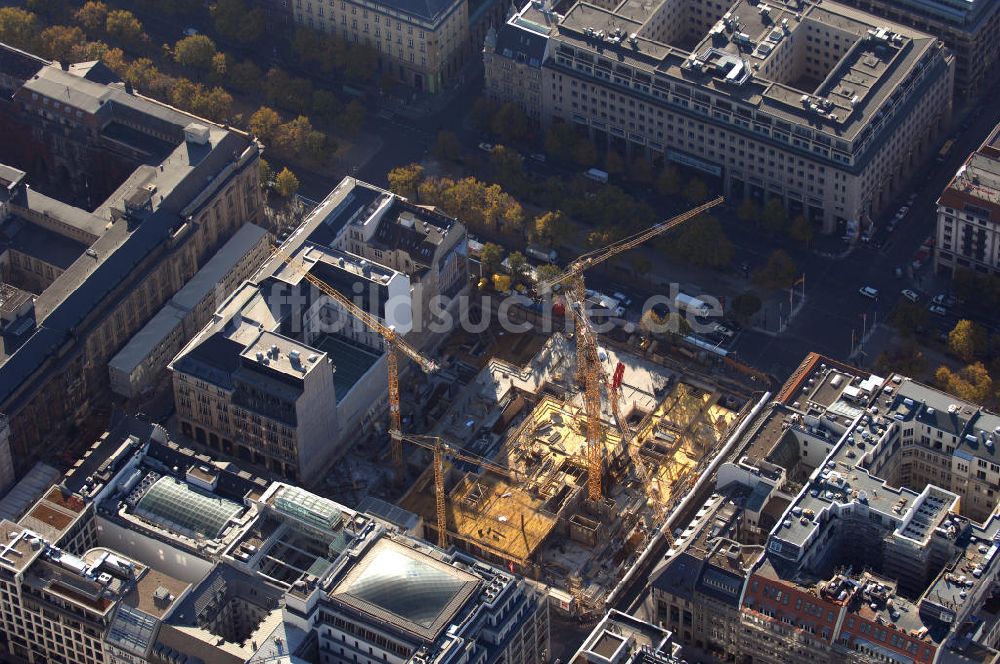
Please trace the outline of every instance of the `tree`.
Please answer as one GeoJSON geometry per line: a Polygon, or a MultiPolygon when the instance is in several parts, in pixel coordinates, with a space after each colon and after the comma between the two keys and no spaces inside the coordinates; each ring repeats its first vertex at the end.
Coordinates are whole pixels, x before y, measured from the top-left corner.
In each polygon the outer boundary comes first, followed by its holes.
{"type": "Polygon", "coordinates": [[[225,81],[230,66],[233,61],[232,58],[223,53],[216,53],[212,58],[210,70],[213,82],[221,82],[225,81]]]}
{"type": "Polygon", "coordinates": [[[109,37],[118,41],[124,46],[134,50],[143,47],[148,39],[143,30],[143,26],[133,13],[127,10],[113,10],[108,12],[105,24],[105,31],[109,37]]]}
{"type": "Polygon", "coordinates": [[[352,135],[360,131],[364,123],[365,118],[367,114],[363,105],[359,100],[355,99],[348,103],[341,115],[340,120],[340,128],[347,133],[352,135]]]}
{"type": "Polygon", "coordinates": [[[563,271],[559,266],[552,264],[545,264],[538,266],[535,270],[535,275],[538,282],[543,283],[556,278],[560,276],[563,271]]]}
{"type": "Polygon", "coordinates": [[[737,216],[739,220],[744,221],[756,222],[759,221],[760,209],[752,198],[745,198],[740,204],[737,210],[737,216]]]}
{"type": "Polygon", "coordinates": [[[890,320],[900,335],[907,337],[912,336],[917,329],[925,327],[928,321],[928,313],[924,306],[909,302],[902,302],[896,308],[891,315],[890,320]]]}
{"type": "Polygon", "coordinates": [[[765,288],[786,288],[791,286],[795,279],[797,273],[797,269],[792,259],[785,251],[778,249],[771,253],[765,266],[753,273],[754,282],[765,288]]]}
{"type": "Polygon", "coordinates": [[[605,156],[605,171],[611,175],[618,175],[624,172],[624,161],[621,155],[617,151],[609,149],[605,156]]]}
{"type": "Polygon", "coordinates": [[[573,153],[573,157],[577,164],[581,166],[591,166],[597,161],[598,155],[596,147],[589,139],[583,138],[578,140],[573,153]]]}
{"type": "Polygon", "coordinates": [[[254,91],[259,89],[263,75],[261,71],[252,61],[245,60],[227,67],[229,85],[237,90],[243,92],[254,91]]]}
{"type": "Polygon", "coordinates": [[[502,145],[497,145],[490,155],[490,162],[496,170],[501,181],[507,182],[523,174],[523,160],[520,154],[515,150],[502,145]]]}
{"type": "Polygon", "coordinates": [[[628,177],[633,181],[637,183],[646,185],[651,183],[653,178],[652,169],[649,161],[643,155],[637,155],[630,165],[628,177]]]}
{"type": "Polygon", "coordinates": [[[526,257],[521,253],[516,251],[509,254],[507,262],[511,275],[513,283],[526,283],[528,280],[528,271],[529,267],[526,257]]]}
{"type": "Polygon", "coordinates": [[[289,198],[297,193],[300,184],[298,178],[286,166],[278,174],[275,179],[275,188],[280,195],[285,198],[289,198]]]}
{"type": "Polygon", "coordinates": [[[761,298],[751,291],[745,291],[734,298],[731,304],[731,311],[738,321],[744,324],[748,323],[756,313],[760,311],[762,304],[761,298]]]}
{"type": "Polygon", "coordinates": [[[986,330],[981,326],[969,320],[963,319],[958,322],[948,335],[948,350],[968,363],[976,357],[983,355],[988,346],[988,336],[986,330]]]}
{"type": "Polygon", "coordinates": [[[656,186],[657,190],[661,195],[670,196],[676,195],[680,188],[680,176],[677,168],[672,165],[668,165],[660,174],[657,180],[656,186]]]}
{"type": "Polygon", "coordinates": [[[168,95],[171,84],[168,77],[162,75],[149,58],[138,58],[125,66],[125,71],[120,75],[135,88],[144,92],[154,92],[159,95],[168,95]]]}
{"type": "Polygon", "coordinates": [[[696,177],[691,179],[685,189],[684,194],[685,199],[692,205],[700,203],[707,199],[709,192],[708,188],[702,180],[696,177]]]}
{"type": "Polygon", "coordinates": [[[887,373],[897,372],[910,376],[916,376],[923,373],[926,369],[926,358],[916,342],[910,338],[900,344],[881,353],[876,360],[876,366],[879,371],[887,373]]]}
{"type": "Polygon", "coordinates": [[[494,114],[491,125],[494,134],[504,141],[515,141],[524,137],[527,132],[529,124],[526,114],[515,104],[508,102],[501,105],[494,114]]]}
{"type": "Polygon", "coordinates": [[[273,169],[267,161],[261,158],[258,162],[258,166],[259,178],[261,186],[266,188],[274,178],[274,173],[273,169]]]}
{"type": "Polygon", "coordinates": [[[335,123],[343,106],[337,98],[335,94],[325,89],[320,89],[315,91],[313,95],[312,106],[313,116],[327,123],[335,123]]]}
{"type": "Polygon", "coordinates": [[[87,41],[84,33],[79,27],[71,26],[54,25],[42,30],[40,40],[41,52],[45,57],[65,63],[73,61],[76,51],[87,41]]]}
{"type": "Polygon", "coordinates": [[[32,13],[19,8],[11,7],[1,7],[0,12],[0,42],[4,42],[12,46],[29,51],[36,51],[38,44],[38,34],[37,17],[32,13]]]}
{"type": "Polygon", "coordinates": [[[102,2],[94,0],[89,0],[76,12],[75,17],[78,23],[80,23],[88,33],[93,36],[102,32],[105,27],[108,14],[108,8],[106,4],[102,2]]]}
{"type": "Polygon", "coordinates": [[[545,149],[548,154],[562,160],[566,160],[573,159],[579,137],[570,125],[563,122],[556,122],[549,129],[546,134],[545,141],[545,149]]]}
{"type": "Polygon", "coordinates": [[[217,53],[215,43],[208,37],[200,34],[186,37],[176,42],[173,51],[174,60],[182,66],[206,70],[212,69],[213,60],[217,53]]]}
{"type": "Polygon", "coordinates": [[[787,214],[784,206],[782,202],[779,198],[771,198],[765,205],[760,217],[761,225],[765,232],[771,235],[775,235],[783,231],[787,221],[787,214]]]}
{"type": "Polygon", "coordinates": [[[815,229],[812,223],[807,220],[805,216],[800,214],[795,217],[791,222],[788,231],[791,238],[796,241],[808,247],[815,235],[815,229]]]}
{"type": "Polygon", "coordinates": [[[438,132],[433,149],[433,154],[439,159],[451,161],[458,161],[461,151],[461,144],[457,136],[454,132],[447,130],[442,130],[438,132]]]}
{"type": "Polygon", "coordinates": [[[424,177],[424,167],[416,163],[411,164],[392,169],[388,174],[389,189],[398,195],[414,200],[418,200],[418,188],[424,177]]]}
{"type": "Polygon", "coordinates": [[[547,247],[552,247],[557,241],[562,240],[569,230],[569,222],[563,213],[558,210],[543,213],[535,218],[532,231],[532,237],[534,241],[547,247]]]}
{"type": "Polygon", "coordinates": [[[959,372],[955,373],[945,366],[940,366],[935,373],[935,379],[939,387],[959,398],[979,404],[985,405],[992,399],[992,380],[985,366],[980,361],[962,368],[959,372]]]}
{"type": "Polygon", "coordinates": [[[278,128],[281,124],[281,117],[274,109],[267,106],[261,106],[250,117],[250,130],[254,135],[265,143],[270,143],[272,139],[276,137],[278,133],[278,128]]]}
{"type": "Polygon", "coordinates": [[[485,244],[480,252],[480,261],[483,270],[483,274],[492,274],[497,272],[502,261],[503,248],[499,245],[489,242],[485,244]]]}
{"type": "Polygon", "coordinates": [[[690,221],[682,227],[678,236],[673,246],[675,251],[686,260],[695,265],[709,267],[720,267],[729,263],[732,259],[734,251],[731,243],[716,218],[708,215],[702,215],[690,221]]]}
{"type": "Polygon", "coordinates": [[[481,132],[490,131],[492,128],[493,118],[497,111],[497,107],[496,103],[489,99],[480,96],[473,104],[470,112],[470,116],[476,129],[481,132]]]}
{"type": "Polygon", "coordinates": [[[229,40],[233,40],[243,45],[248,45],[257,42],[263,35],[266,25],[266,16],[262,9],[257,8],[250,10],[244,0],[217,0],[211,11],[212,17],[216,28],[220,35],[229,40]]]}

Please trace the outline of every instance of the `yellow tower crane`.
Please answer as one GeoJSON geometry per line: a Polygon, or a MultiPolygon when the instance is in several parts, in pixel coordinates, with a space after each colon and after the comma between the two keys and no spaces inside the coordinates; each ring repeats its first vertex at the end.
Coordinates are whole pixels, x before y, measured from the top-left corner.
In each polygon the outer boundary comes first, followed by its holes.
{"type": "Polygon", "coordinates": [[[424,356],[395,332],[394,328],[383,323],[381,319],[358,306],[347,297],[309,272],[307,268],[280,247],[274,246],[274,252],[283,262],[293,269],[301,269],[302,276],[311,284],[340,305],[351,315],[385,339],[387,347],[388,393],[389,399],[391,452],[393,465],[398,477],[402,477],[403,467],[402,437],[398,371],[398,353],[401,352],[415,362],[428,374],[437,370],[437,364],[424,356]]]}
{"type": "Polygon", "coordinates": [[[582,323],[579,327],[577,344],[578,378],[582,383],[587,421],[588,496],[591,501],[597,501],[602,497],[603,455],[600,433],[601,429],[600,420],[601,405],[600,398],[601,371],[594,334],[585,312],[585,288],[583,275],[584,271],[666,232],[673,229],[723,202],[723,197],[719,197],[631,236],[584,254],[577,258],[560,274],[539,284],[539,292],[550,291],[554,285],[569,281],[566,296],[568,306],[576,311],[582,323]]]}
{"type": "Polygon", "coordinates": [[[510,469],[468,452],[462,451],[444,441],[441,437],[425,435],[410,435],[402,434],[401,439],[405,441],[433,451],[434,489],[435,493],[436,515],[438,538],[438,545],[444,549],[448,544],[447,529],[446,499],[444,485],[444,455],[481,466],[486,469],[504,476],[516,483],[517,479],[516,473],[510,469]]]}

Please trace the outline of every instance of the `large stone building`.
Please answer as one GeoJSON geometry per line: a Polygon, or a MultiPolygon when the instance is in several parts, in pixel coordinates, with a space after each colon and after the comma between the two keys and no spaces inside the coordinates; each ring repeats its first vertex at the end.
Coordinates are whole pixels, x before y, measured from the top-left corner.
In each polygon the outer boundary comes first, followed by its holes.
{"type": "Polygon", "coordinates": [[[972,270],[983,274],[1000,275],[1000,125],[998,125],[959,169],[937,201],[937,234],[935,246],[935,269],[939,274],[952,275],[955,270],[972,270]]]}
{"type": "Polygon", "coordinates": [[[652,3],[630,0],[619,3],[574,2],[560,14],[548,3],[529,3],[486,41],[486,93],[496,100],[520,102],[544,127],[565,121],[602,147],[678,164],[715,179],[729,199],[781,200],[791,216],[802,214],[824,232],[857,235],[906,185],[949,124],[955,60],[939,40],[924,33],[831,1],[779,0],[768,3],[668,0],[652,3]]]}
{"type": "Polygon", "coordinates": [[[110,398],[107,362],[200,269],[223,243],[245,223],[264,221],[257,171],[259,145],[240,131],[215,125],[134,93],[101,63],[61,67],[0,46],[1,84],[13,94],[0,100],[0,160],[14,167],[0,169],[3,191],[0,273],[7,284],[29,295],[14,312],[4,309],[4,354],[0,361],[0,411],[9,417],[14,466],[22,472],[36,456],[50,453],[110,398]]]}
{"type": "Polygon", "coordinates": [[[811,353],[780,391],[734,431],[716,478],[716,492],[678,536],[651,582],[650,613],[685,645],[729,661],[791,664],[799,662],[993,662],[999,655],[994,590],[999,572],[1000,522],[995,493],[1000,482],[1000,466],[993,463],[1000,423],[998,416],[897,375],[885,379],[811,353]],[[760,540],[764,547],[739,543],[760,540]]]}
{"type": "Polygon", "coordinates": [[[427,0],[419,2],[402,2],[378,3],[367,0],[288,0],[294,21],[299,24],[329,33],[347,42],[367,45],[377,52],[382,71],[391,77],[419,91],[438,92],[454,81],[463,62],[469,54],[470,3],[466,0],[427,0]]]}
{"type": "Polygon", "coordinates": [[[436,295],[453,296],[467,284],[464,227],[455,220],[348,177],[335,188],[281,247],[293,259],[291,267],[275,257],[224,302],[207,326],[188,343],[171,363],[178,416],[183,432],[210,450],[256,464],[291,480],[312,481],[349,441],[356,441],[359,426],[369,433],[388,406],[386,341],[305,280],[306,272],[348,298],[414,343],[433,337],[414,330],[416,316],[436,295]]]}
{"type": "Polygon", "coordinates": [[[992,0],[840,0],[844,3],[901,24],[910,26],[939,38],[952,50],[956,58],[955,92],[961,95],[975,94],[990,87],[992,70],[1000,58],[1000,4],[992,0]]]}
{"type": "Polygon", "coordinates": [[[19,661],[71,664],[290,663],[416,662],[502,664],[541,664],[549,659],[548,603],[545,597],[521,579],[459,553],[437,549],[381,525],[367,515],[285,483],[270,483],[173,443],[161,428],[129,419],[98,441],[74,470],[15,521],[0,520],[0,588],[5,594],[0,610],[0,648],[19,661]]]}

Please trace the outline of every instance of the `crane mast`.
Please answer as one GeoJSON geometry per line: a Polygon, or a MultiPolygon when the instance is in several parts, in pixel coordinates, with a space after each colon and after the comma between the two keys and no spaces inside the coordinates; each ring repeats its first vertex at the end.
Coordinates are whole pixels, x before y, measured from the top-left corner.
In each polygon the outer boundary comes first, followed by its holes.
{"type": "Polygon", "coordinates": [[[377,317],[357,305],[348,298],[311,273],[281,247],[273,246],[275,255],[291,268],[300,271],[303,277],[311,284],[342,307],[351,315],[382,337],[386,341],[387,355],[388,388],[390,423],[391,454],[392,462],[398,479],[402,477],[403,466],[399,381],[398,352],[401,352],[419,365],[424,372],[431,373],[437,370],[437,364],[424,356],[411,345],[398,336],[393,327],[386,325],[377,317]]]}

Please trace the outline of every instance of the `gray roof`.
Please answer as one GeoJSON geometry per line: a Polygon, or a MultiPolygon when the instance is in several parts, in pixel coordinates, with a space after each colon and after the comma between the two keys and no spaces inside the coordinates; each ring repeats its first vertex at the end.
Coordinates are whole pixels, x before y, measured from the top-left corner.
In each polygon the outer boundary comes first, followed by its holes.
{"type": "Polygon", "coordinates": [[[534,68],[541,68],[548,40],[547,35],[540,35],[529,28],[523,27],[517,24],[518,20],[516,16],[512,21],[503,25],[497,33],[496,52],[519,63],[527,64],[534,68]]]}
{"type": "Polygon", "coordinates": [[[392,0],[381,4],[384,7],[428,21],[435,22],[462,4],[453,0],[392,0]]]}
{"type": "Polygon", "coordinates": [[[63,270],[67,269],[70,265],[86,251],[86,245],[43,227],[28,222],[21,227],[6,245],[12,249],[26,255],[63,270]]]}

